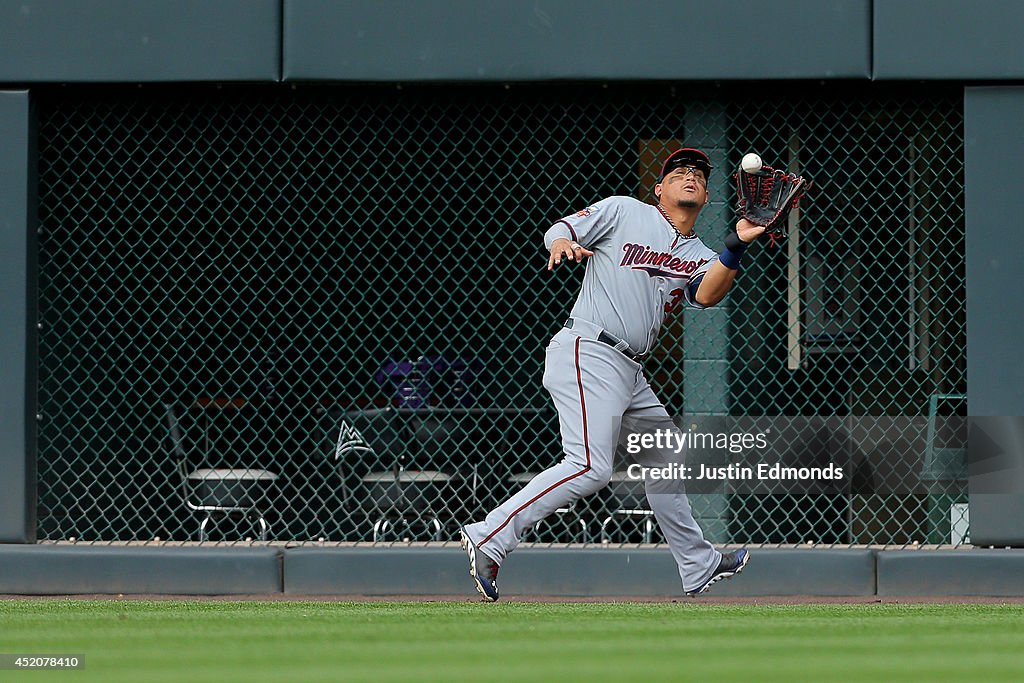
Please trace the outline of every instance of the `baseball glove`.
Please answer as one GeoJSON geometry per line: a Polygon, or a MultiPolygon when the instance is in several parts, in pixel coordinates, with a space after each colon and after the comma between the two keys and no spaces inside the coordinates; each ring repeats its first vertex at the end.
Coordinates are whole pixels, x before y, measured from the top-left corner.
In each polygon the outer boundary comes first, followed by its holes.
{"type": "Polygon", "coordinates": [[[800,200],[810,186],[810,180],[762,165],[761,170],[755,173],[749,173],[741,169],[734,174],[738,192],[738,210],[741,217],[757,225],[764,226],[773,243],[787,233],[787,219],[791,210],[797,207],[800,200]]]}

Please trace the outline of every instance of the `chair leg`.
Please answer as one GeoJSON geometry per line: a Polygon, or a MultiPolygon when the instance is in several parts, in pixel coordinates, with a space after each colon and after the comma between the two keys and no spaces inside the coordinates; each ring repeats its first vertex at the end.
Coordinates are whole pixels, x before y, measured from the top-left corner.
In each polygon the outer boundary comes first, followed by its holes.
{"type": "Polygon", "coordinates": [[[602,543],[610,543],[610,535],[607,530],[608,526],[612,523],[614,517],[609,516],[602,522],[601,526],[600,539],[602,543]]]}
{"type": "Polygon", "coordinates": [[[257,519],[259,525],[261,530],[260,537],[261,541],[267,541],[269,533],[269,524],[267,523],[262,515],[259,515],[257,519]]]}
{"type": "Polygon", "coordinates": [[[434,541],[440,541],[442,533],[442,526],[438,518],[435,516],[429,519],[428,526],[434,526],[434,532],[432,536],[434,541]]]}
{"type": "Polygon", "coordinates": [[[204,518],[200,524],[199,531],[199,542],[204,542],[208,540],[206,529],[207,524],[211,521],[212,516],[212,512],[207,512],[204,518]]]}
{"type": "Polygon", "coordinates": [[[390,523],[386,517],[380,519],[374,524],[373,531],[373,542],[375,543],[379,542],[390,525],[390,523]]]}
{"type": "Polygon", "coordinates": [[[651,515],[645,515],[644,522],[644,531],[643,538],[645,544],[651,544],[653,539],[654,522],[651,515]]]}

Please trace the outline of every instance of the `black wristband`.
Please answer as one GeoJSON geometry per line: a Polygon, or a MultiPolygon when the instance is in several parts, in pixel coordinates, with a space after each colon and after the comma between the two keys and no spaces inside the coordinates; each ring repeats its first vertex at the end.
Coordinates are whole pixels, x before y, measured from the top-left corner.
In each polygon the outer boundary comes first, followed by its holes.
{"type": "Polygon", "coordinates": [[[724,242],[726,249],[741,254],[750,246],[751,243],[743,242],[735,231],[730,231],[725,237],[724,242]]]}
{"type": "Polygon", "coordinates": [[[719,256],[719,261],[726,267],[733,270],[739,270],[742,257],[746,250],[750,245],[740,239],[734,230],[726,235],[724,242],[726,248],[719,256]]]}

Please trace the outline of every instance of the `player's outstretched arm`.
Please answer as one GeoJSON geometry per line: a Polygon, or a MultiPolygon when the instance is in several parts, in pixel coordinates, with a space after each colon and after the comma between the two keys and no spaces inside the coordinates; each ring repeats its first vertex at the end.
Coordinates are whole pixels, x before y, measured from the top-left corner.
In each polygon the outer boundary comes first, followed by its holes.
{"type": "Polygon", "coordinates": [[[564,238],[560,238],[553,241],[550,251],[548,266],[549,271],[553,270],[554,266],[560,264],[563,257],[568,260],[573,260],[577,262],[582,262],[584,258],[593,256],[594,252],[585,248],[578,243],[564,238]]]}
{"type": "Polygon", "coordinates": [[[726,240],[726,248],[717,262],[713,263],[704,276],[694,297],[697,303],[703,306],[714,306],[722,300],[731,288],[738,273],[739,260],[746,248],[755,240],[765,233],[766,227],[756,225],[742,218],[736,225],[735,238],[726,240]]]}

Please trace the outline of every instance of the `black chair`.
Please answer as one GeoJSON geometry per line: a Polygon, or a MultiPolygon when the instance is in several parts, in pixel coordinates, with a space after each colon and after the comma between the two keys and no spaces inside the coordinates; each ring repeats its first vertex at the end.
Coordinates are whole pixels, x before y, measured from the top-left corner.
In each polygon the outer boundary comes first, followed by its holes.
{"type": "MultiPolygon", "coordinates": [[[[217,517],[239,517],[252,522],[260,528],[260,540],[266,541],[269,537],[270,527],[259,504],[266,494],[267,489],[279,476],[275,473],[265,469],[245,467],[194,467],[190,462],[190,453],[203,448],[190,447],[187,443],[182,430],[178,407],[173,403],[165,403],[164,407],[173,457],[179,480],[181,495],[186,508],[191,512],[203,514],[199,527],[199,542],[208,540],[207,526],[217,517]]],[[[194,459],[208,462],[212,454],[208,452],[202,452],[194,459]]],[[[203,438],[202,443],[209,445],[209,441],[203,438]]],[[[201,442],[192,440],[193,446],[201,442]]],[[[197,429],[203,425],[191,425],[197,429]]]]}
{"type": "MultiPolygon", "coordinates": [[[[451,474],[427,467],[417,467],[416,462],[433,462],[428,454],[430,436],[436,432],[420,415],[430,417],[429,410],[389,409],[333,413],[333,428],[336,439],[333,457],[343,481],[355,481],[364,494],[358,507],[372,524],[372,540],[379,543],[391,536],[398,537],[418,535],[419,527],[433,540],[442,540],[444,526],[441,517],[447,506],[446,498],[456,477],[451,474]]],[[[348,491],[345,496],[359,497],[348,491]]]]}

